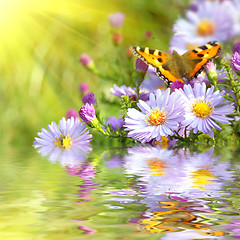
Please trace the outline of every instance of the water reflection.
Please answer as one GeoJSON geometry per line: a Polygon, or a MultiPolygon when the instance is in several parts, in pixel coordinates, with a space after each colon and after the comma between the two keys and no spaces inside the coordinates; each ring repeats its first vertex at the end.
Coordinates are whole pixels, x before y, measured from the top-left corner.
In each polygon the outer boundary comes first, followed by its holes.
{"type": "Polygon", "coordinates": [[[148,146],[138,146],[128,149],[125,155],[120,151],[106,151],[101,155],[97,154],[88,161],[84,158],[77,164],[64,164],[67,174],[79,178],[80,183],[75,185],[76,191],[74,198],[79,208],[77,217],[71,218],[77,225],[80,234],[84,234],[86,239],[96,239],[104,236],[104,239],[114,239],[119,234],[127,239],[156,239],[170,240],[175,238],[179,240],[214,239],[240,239],[240,216],[232,209],[228,198],[234,191],[234,184],[239,183],[231,163],[222,161],[219,156],[215,156],[213,149],[200,153],[192,153],[185,148],[177,151],[148,146]]]}
{"type": "MultiPolygon", "coordinates": [[[[77,203],[80,203],[89,202],[89,196],[91,193],[92,189],[94,189],[99,185],[92,182],[95,177],[96,170],[91,163],[84,163],[84,164],[77,166],[76,165],[72,167],[67,167],[67,173],[71,175],[78,176],[81,178],[82,183],[80,185],[76,185],[81,189],[78,190],[79,194],[78,192],[79,197],[78,198],[77,203]]],[[[95,233],[97,231],[89,227],[81,224],[78,227],[79,230],[83,231],[82,233],[87,235],[91,235],[95,233]]],[[[79,219],[74,219],[74,221],[85,222],[85,220],[79,219]]]]}
{"type": "Polygon", "coordinates": [[[170,150],[150,147],[135,147],[129,150],[128,154],[125,158],[125,163],[124,165],[126,173],[137,177],[135,185],[139,191],[139,185],[141,185],[141,193],[142,198],[139,203],[145,204],[148,208],[145,212],[138,214],[139,218],[131,219],[130,222],[136,222],[140,225],[141,229],[150,233],[167,233],[161,239],[197,239],[205,239],[209,236],[213,237],[208,239],[222,239],[225,234],[223,231],[219,230],[214,227],[216,218],[212,218],[214,211],[208,205],[212,198],[218,198],[224,193],[222,189],[224,181],[232,181],[234,176],[230,170],[230,164],[218,162],[218,158],[213,157],[213,149],[201,154],[195,153],[191,155],[188,151],[181,150],[176,153],[170,150]]]}

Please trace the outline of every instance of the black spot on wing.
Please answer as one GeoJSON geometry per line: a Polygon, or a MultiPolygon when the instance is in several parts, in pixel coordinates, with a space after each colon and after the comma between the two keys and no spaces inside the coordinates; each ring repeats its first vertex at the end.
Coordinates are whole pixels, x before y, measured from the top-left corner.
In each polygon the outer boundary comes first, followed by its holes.
{"type": "Polygon", "coordinates": [[[149,54],[153,54],[155,50],[153,49],[149,49],[149,54]]]}
{"type": "Polygon", "coordinates": [[[219,45],[217,41],[211,41],[207,43],[211,45],[211,46],[215,46],[219,45]]]}
{"type": "Polygon", "coordinates": [[[199,47],[199,48],[203,50],[209,49],[204,45],[199,47]]]}
{"type": "Polygon", "coordinates": [[[161,62],[162,62],[162,58],[158,58],[158,61],[161,62]]]}
{"type": "Polygon", "coordinates": [[[197,54],[198,58],[199,56],[200,58],[204,56],[204,54],[197,54]]]}
{"type": "Polygon", "coordinates": [[[195,50],[191,50],[193,51],[191,52],[198,53],[198,51],[194,49],[195,50]]]}

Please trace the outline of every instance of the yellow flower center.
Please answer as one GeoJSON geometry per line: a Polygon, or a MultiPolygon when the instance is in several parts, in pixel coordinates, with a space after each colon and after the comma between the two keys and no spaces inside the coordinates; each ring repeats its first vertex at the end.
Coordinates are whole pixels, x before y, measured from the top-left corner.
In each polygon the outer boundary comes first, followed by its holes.
{"type": "Polygon", "coordinates": [[[202,118],[206,118],[210,116],[212,113],[214,109],[214,107],[211,107],[211,103],[206,101],[207,100],[197,99],[199,100],[195,100],[194,104],[192,106],[192,110],[195,116],[202,118]]]}
{"type": "Polygon", "coordinates": [[[66,136],[64,134],[62,135],[58,138],[56,138],[57,141],[55,142],[56,146],[57,146],[63,149],[69,149],[71,147],[72,143],[72,141],[70,137],[68,136],[70,135],[66,136]]]}
{"type": "Polygon", "coordinates": [[[153,109],[149,114],[148,112],[148,119],[147,121],[148,125],[155,125],[155,126],[159,125],[163,125],[165,123],[166,119],[166,113],[162,111],[161,111],[157,108],[153,109]]]}
{"type": "Polygon", "coordinates": [[[215,31],[215,27],[214,23],[206,19],[203,20],[198,24],[197,29],[197,34],[200,36],[206,37],[207,36],[213,35],[215,31]]]}
{"type": "Polygon", "coordinates": [[[162,141],[160,142],[161,141],[156,141],[156,145],[160,145],[161,143],[162,149],[167,149],[168,147],[168,141],[169,141],[168,137],[162,136],[162,141]]]}

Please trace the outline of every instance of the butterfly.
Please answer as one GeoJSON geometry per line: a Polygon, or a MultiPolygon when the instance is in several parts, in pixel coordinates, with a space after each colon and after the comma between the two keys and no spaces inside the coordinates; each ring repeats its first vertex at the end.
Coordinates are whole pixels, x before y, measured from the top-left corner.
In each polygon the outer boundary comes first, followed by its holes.
{"type": "Polygon", "coordinates": [[[198,47],[192,50],[188,51],[182,55],[180,55],[173,49],[172,55],[167,53],[162,52],[156,49],[151,49],[147,47],[143,48],[138,46],[136,47],[130,47],[130,49],[133,53],[133,54],[141,59],[147,64],[155,68],[157,75],[165,81],[168,86],[174,81],[178,80],[184,83],[186,80],[189,81],[197,77],[207,63],[208,62],[213,59],[220,53],[221,47],[219,43],[215,41],[211,41],[204,45],[198,47]]]}

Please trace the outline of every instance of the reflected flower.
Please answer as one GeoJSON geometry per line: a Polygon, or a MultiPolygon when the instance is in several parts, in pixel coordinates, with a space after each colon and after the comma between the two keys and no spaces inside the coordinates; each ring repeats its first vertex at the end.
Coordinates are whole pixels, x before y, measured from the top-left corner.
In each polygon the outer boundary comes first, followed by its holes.
{"type": "MultiPolygon", "coordinates": [[[[201,154],[195,153],[191,155],[182,151],[175,152],[172,150],[162,149],[158,147],[145,147],[139,146],[128,149],[128,154],[125,158],[125,162],[124,167],[127,174],[135,176],[138,176],[138,179],[144,187],[144,194],[151,196],[151,198],[159,199],[160,196],[166,195],[170,195],[172,199],[180,199],[201,201],[201,198],[208,197],[219,197],[222,193],[221,191],[224,181],[232,181],[234,174],[227,169],[231,166],[228,164],[218,162],[218,158],[213,158],[213,149],[210,150],[201,154]]],[[[146,198],[142,201],[146,203],[151,200],[146,198]]]]}
{"type": "Polygon", "coordinates": [[[87,129],[85,124],[78,119],[71,118],[69,119],[62,118],[59,122],[59,126],[54,122],[48,125],[48,130],[42,128],[41,132],[37,133],[39,137],[35,137],[35,141],[33,142],[33,146],[38,149],[38,152],[43,156],[48,156],[49,160],[54,162],[58,160],[62,165],[73,166],[78,165],[85,160],[87,154],[91,149],[90,142],[92,136],[87,129]]]}
{"type": "Polygon", "coordinates": [[[119,155],[115,155],[111,157],[111,159],[106,162],[107,167],[110,168],[120,168],[122,166],[123,162],[123,161],[122,157],[118,156],[119,155]]]}
{"type": "Polygon", "coordinates": [[[228,104],[229,102],[225,100],[223,96],[225,92],[215,91],[214,93],[214,86],[208,89],[207,90],[205,82],[204,84],[195,83],[193,88],[189,85],[184,85],[184,90],[180,89],[174,90],[182,96],[184,108],[185,108],[185,119],[182,123],[182,127],[187,127],[188,130],[193,130],[195,134],[199,131],[204,132],[202,133],[209,134],[211,138],[214,136],[213,129],[221,130],[221,127],[215,121],[226,124],[230,124],[229,120],[233,119],[226,117],[227,114],[231,114],[234,112],[234,108],[232,104],[228,104]]]}

